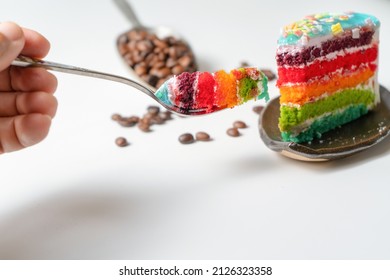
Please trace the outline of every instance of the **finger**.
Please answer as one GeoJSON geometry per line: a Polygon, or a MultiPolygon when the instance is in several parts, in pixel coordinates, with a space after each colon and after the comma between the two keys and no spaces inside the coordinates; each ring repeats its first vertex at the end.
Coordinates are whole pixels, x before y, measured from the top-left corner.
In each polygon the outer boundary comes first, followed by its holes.
{"type": "Polygon", "coordinates": [[[31,146],[40,142],[46,137],[49,131],[51,123],[51,119],[49,116],[35,113],[36,114],[23,115],[7,118],[0,118],[0,153],[16,151],[21,149],[27,147],[31,146]]]}
{"type": "MultiPolygon", "coordinates": [[[[0,71],[0,92],[5,91],[12,91],[11,80],[10,76],[9,69],[5,69],[7,70],[0,71]]],[[[0,56],[0,62],[1,60],[1,54],[0,56]]]]}
{"type": "Polygon", "coordinates": [[[23,31],[25,39],[25,43],[22,52],[23,55],[29,56],[35,58],[41,58],[45,57],[48,53],[50,49],[50,44],[48,40],[43,36],[39,33],[33,30],[31,30],[27,28],[23,28],[23,31]]]}
{"type": "Polygon", "coordinates": [[[21,91],[25,92],[38,91],[43,91],[49,93],[54,93],[57,87],[57,78],[53,74],[42,68],[32,68],[12,67],[10,70],[10,84],[6,84],[0,85],[0,91],[21,91]]]}
{"type": "Polygon", "coordinates": [[[24,37],[23,31],[17,24],[10,22],[0,23],[0,45],[2,45],[0,55],[0,71],[6,69],[11,63],[19,54],[22,50],[25,42],[24,37]]]}
{"type": "Polygon", "coordinates": [[[17,92],[19,93],[10,92],[0,93],[0,117],[10,117],[18,115],[28,114],[35,113],[44,114],[49,116],[54,117],[56,113],[58,104],[56,98],[51,94],[45,92],[39,91],[34,92],[17,92]]]}
{"type": "MultiPolygon", "coordinates": [[[[10,22],[0,23],[0,91],[11,91],[11,77],[9,76],[8,69],[6,69],[17,56],[21,53],[24,55],[36,58],[42,58],[47,54],[50,48],[50,43],[46,38],[37,32],[26,28],[20,28],[17,24],[10,22]]],[[[46,90],[50,93],[52,90],[46,90]]],[[[44,88],[40,90],[46,91],[44,88]]]]}

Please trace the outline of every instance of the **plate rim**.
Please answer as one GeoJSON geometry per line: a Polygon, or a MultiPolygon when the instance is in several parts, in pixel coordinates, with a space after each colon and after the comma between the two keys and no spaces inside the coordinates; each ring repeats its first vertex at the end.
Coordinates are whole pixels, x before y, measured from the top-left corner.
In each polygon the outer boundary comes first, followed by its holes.
{"type": "MultiPolygon", "coordinates": [[[[382,141],[390,135],[390,128],[386,129],[386,133],[380,133],[378,137],[369,138],[362,145],[348,149],[344,149],[338,152],[322,153],[317,150],[311,149],[306,144],[291,142],[286,142],[274,139],[268,134],[263,123],[263,118],[270,106],[275,106],[275,102],[279,103],[280,96],[278,96],[270,100],[261,113],[259,119],[259,127],[260,137],[268,148],[287,157],[303,161],[327,161],[346,157],[368,149],[382,141]]],[[[384,86],[380,85],[380,89],[381,101],[383,97],[386,93],[390,97],[390,93],[384,86]]]]}

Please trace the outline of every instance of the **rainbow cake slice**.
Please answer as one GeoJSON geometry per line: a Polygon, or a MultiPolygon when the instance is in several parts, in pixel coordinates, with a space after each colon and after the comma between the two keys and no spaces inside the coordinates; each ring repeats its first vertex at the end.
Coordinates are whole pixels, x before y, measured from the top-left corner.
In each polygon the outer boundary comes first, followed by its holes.
{"type": "Polygon", "coordinates": [[[321,137],[323,133],[356,119],[365,114],[372,109],[380,102],[379,89],[377,78],[379,33],[380,22],[374,16],[353,12],[336,14],[327,13],[311,15],[283,28],[281,37],[279,38],[276,57],[278,69],[278,78],[277,85],[280,91],[280,111],[279,126],[283,141],[306,142],[321,137]]]}
{"type": "Polygon", "coordinates": [[[213,73],[205,72],[182,73],[173,77],[168,80],[156,91],[155,96],[166,104],[171,107],[177,107],[182,113],[199,111],[206,113],[211,113],[222,109],[229,108],[242,104],[250,100],[264,99],[268,101],[267,77],[257,68],[251,66],[246,68],[240,68],[232,70],[228,73],[222,70],[213,73]]]}

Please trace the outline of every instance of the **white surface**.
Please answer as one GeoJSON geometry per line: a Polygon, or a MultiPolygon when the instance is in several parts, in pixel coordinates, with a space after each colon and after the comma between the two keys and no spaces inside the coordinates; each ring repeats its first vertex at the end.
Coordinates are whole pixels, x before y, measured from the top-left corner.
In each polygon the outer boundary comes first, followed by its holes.
{"type": "MultiPolygon", "coordinates": [[[[0,156],[0,259],[345,259],[388,259],[390,255],[390,190],[387,177],[390,160],[390,142],[386,141],[370,150],[346,159],[327,163],[304,163],[285,158],[266,148],[259,138],[256,115],[251,111],[254,103],[208,116],[182,119],[178,118],[162,126],[153,126],[153,133],[145,134],[134,128],[121,128],[110,119],[112,113],[141,115],[153,101],[135,90],[111,82],[57,73],[59,85],[56,95],[59,102],[58,112],[48,138],[40,144],[25,150],[0,156]],[[182,145],[176,140],[181,133],[205,130],[215,139],[211,142],[182,145]],[[225,132],[237,118],[251,126],[238,138],[228,137],[225,132]],[[122,135],[129,139],[131,146],[118,149],[113,140],[122,135]]],[[[310,13],[352,10],[374,14],[381,20],[380,70],[379,81],[390,89],[390,38],[390,1],[383,0],[369,1],[270,1],[190,0],[143,1],[132,0],[140,19],[146,25],[162,24],[177,29],[192,45],[203,71],[236,68],[243,60],[275,70],[275,49],[280,27],[310,13]]],[[[13,20],[27,27],[38,30],[51,40],[52,50],[46,59],[126,76],[130,76],[115,49],[115,38],[131,26],[110,0],[95,1],[3,0],[0,11],[0,21],[13,20]]],[[[273,81],[270,87],[272,97],[278,96],[273,81]]]]}

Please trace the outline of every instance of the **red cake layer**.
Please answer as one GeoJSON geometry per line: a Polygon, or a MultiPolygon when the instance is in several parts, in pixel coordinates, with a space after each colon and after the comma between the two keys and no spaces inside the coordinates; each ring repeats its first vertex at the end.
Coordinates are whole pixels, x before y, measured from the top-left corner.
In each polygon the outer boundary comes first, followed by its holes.
{"type": "Polygon", "coordinates": [[[212,74],[208,72],[200,72],[198,78],[198,86],[195,98],[196,103],[198,108],[206,108],[209,110],[211,110],[213,106],[214,102],[214,94],[209,94],[214,92],[215,82],[215,80],[212,74]]]}
{"type": "Polygon", "coordinates": [[[278,70],[278,80],[277,85],[280,86],[286,83],[301,83],[306,82],[314,77],[318,77],[326,75],[335,71],[338,69],[352,70],[361,64],[375,62],[378,56],[378,45],[374,45],[374,46],[370,48],[365,50],[361,50],[356,52],[347,54],[343,56],[337,56],[337,58],[327,61],[322,61],[318,60],[306,67],[287,67],[289,68],[279,67],[278,70]]]}

